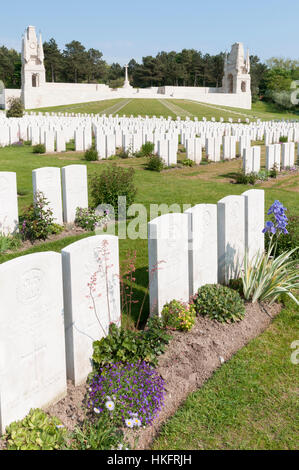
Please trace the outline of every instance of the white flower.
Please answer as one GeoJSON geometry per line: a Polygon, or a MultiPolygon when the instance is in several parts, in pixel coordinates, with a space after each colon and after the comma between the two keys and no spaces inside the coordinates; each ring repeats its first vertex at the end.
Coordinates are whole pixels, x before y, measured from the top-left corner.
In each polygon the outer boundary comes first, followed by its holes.
{"type": "Polygon", "coordinates": [[[107,401],[105,404],[106,408],[110,411],[113,411],[115,407],[115,405],[113,401],[107,401]]]}
{"type": "Polygon", "coordinates": [[[94,411],[96,414],[100,414],[100,410],[98,408],[94,408],[94,411]]]}
{"type": "Polygon", "coordinates": [[[125,423],[128,428],[133,428],[134,426],[133,420],[129,419],[125,420],[125,423]]]}
{"type": "Polygon", "coordinates": [[[123,450],[123,444],[120,443],[118,446],[117,450],[123,450]]]}
{"type": "Polygon", "coordinates": [[[62,425],[56,425],[57,430],[58,429],[61,429],[65,427],[65,426],[61,424],[62,425]]]}
{"type": "Polygon", "coordinates": [[[140,427],[141,427],[141,421],[137,418],[136,417],[133,421],[135,426],[140,427]]]}

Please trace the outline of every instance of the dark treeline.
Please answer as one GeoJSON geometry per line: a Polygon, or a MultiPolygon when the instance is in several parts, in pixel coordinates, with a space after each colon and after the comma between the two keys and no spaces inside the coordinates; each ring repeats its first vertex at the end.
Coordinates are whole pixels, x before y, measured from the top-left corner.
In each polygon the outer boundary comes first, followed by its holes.
{"type": "MultiPolygon", "coordinates": [[[[180,52],[159,52],[156,57],[150,56],[143,57],[142,63],[137,63],[133,58],[129,63],[129,74],[131,83],[134,87],[167,86],[196,86],[217,87],[221,86],[223,76],[224,54],[211,55],[192,49],[184,49],[180,52]]],[[[124,69],[118,62],[108,65],[104,59],[102,52],[96,49],[87,49],[78,41],[73,41],[65,45],[64,50],[60,50],[54,38],[44,43],[45,62],[47,81],[73,83],[104,83],[114,88],[122,86],[124,79],[124,69]]],[[[299,62],[286,59],[273,58],[263,64],[257,56],[251,56],[251,75],[253,100],[264,99],[273,101],[283,107],[291,107],[289,98],[292,81],[299,80],[299,62]]],[[[0,78],[7,88],[21,88],[21,55],[17,51],[1,46],[0,51],[0,78]]]]}

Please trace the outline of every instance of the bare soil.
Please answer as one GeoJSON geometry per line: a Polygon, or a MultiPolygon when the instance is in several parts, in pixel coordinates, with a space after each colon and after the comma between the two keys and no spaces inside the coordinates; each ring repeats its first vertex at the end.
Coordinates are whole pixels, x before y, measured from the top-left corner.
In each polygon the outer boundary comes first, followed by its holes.
{"type": "Polygon", "coordinates": [[[62,239],[66,237],[77,236],[88,232],[80,227],[76,226],[73,224],[65,224],[64,229],[61,233],[57,234],[50,234],[46,240],[40,240],[33,242],[33,243],[28,240],[22,242],[21,246],[15,250],[9,250],[2,254],[6,254],[17,253],[22,252],[28,250],[33,247],[37,246],[62,239]]]}

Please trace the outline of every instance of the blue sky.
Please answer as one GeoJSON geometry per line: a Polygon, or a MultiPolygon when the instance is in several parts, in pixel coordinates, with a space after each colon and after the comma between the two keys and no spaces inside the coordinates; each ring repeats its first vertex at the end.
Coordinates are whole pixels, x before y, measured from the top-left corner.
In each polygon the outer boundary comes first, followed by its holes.
{"type": "Polygon", "coordinates": [[[55,0],[45,1],[16,0],[1,2],[0,17],[0,44],[20,50],[21,36],[26,26],[33,25],[42,32],[44,41],[54,37],[60,47],[74,39],[81,41],[88,48],[93,47],[102,51],[105,59],[109,63],[117,61],[123,64],[132,58],[140,61],[142,56],[153,55],[160,51],[180,50],[184,48],[194,48],[206,53],[214,54],[223,51],[228,51],[234,42],[243,42],[245,47],[249,47],[251,53],[259,56],[264,60],[273,56],[281,56],[299,59],[299,4],[298,0],[183,0],[96,0],[55,0]]]}

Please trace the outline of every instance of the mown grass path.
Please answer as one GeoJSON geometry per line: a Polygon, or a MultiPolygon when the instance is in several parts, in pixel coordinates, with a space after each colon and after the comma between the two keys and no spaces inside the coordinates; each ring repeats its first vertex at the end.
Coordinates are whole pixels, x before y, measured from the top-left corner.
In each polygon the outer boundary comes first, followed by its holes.
{"type": "Polygon", "coordinates": [[[181,117],[185,118],[186,116],[190,117],[194,117],[194,115],[190,112],[186,110],[185,110],[176,104],[173,103],[165,99],[159,99],[158,101],[162,104],[168,109],[178,116],[181,117]]]}

